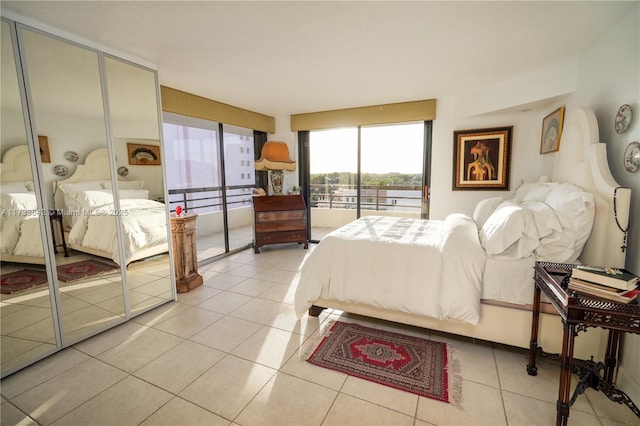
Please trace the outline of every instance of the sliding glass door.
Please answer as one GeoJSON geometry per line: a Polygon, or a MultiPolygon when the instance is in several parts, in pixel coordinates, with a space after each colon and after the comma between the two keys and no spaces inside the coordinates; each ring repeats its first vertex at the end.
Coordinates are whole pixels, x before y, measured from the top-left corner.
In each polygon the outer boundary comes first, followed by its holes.
{"type": "Polygon", "coordinates": [[[308,161],[303,163],[302,173],[308,173],[308,203],[310,211],[311,241],[319,240],[330,231],[362,216],[377,215],[428,218],[428,205],[424,195],[429,183],[429,166],[431,122],[414,123],[377,126],[369,126],[313,131],[308,132],[308,141],[301,143],[301,153],[308,156],[308,161]]]}
{"type": "Polygon", "coordinates": [[[165,113],[163,117],[164,140],[167,159],[167,177],[170,211],[174,212],[179,205],[185,212],[199,214],[196,221],[198,261],[203,262],[237,249],[249,247],[252,242],[251,214],[252,208],[251,200],[253,187],[255,187],[253,131],[209,121],[165,113]]]}

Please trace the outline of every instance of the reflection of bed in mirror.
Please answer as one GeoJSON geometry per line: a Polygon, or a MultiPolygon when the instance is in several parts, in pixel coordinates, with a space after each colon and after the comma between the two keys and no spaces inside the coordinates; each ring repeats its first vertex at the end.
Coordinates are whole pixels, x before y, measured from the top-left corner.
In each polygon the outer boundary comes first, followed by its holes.
{"type": "Polygon", "coordinates": [[[168,252],[168,237],[165,204],[148,199],[149,191],[143,188],[144,182],[140,180],[126,180],[119,176],[118,181],[119,211],[114,204],[108,150],[100,148],[89,153],[86,158],[84,164],[78,165],[75,171],[69,178],[54,182],[54,199],[55,209],[63,212],[63,224],[67,237],[67,245],[75,250],[111,259],[119,264],[128,264],[133,261],[168,252]],[[120,261],[117,233],[117,217],[120,218],[123,233],[124,259],[120,261]]]}
{"type": "Polygon", "coordinates": [[[4,153],[0,167],[0,181],[1,211],[0,227],[1,231],[0,250],[2,261],[38,264],[44,264],[44,260],[40,227],[37,213],[38,209],[31,171],[31,163],[27,145],[18,145],[10,148],[4,153]]]}

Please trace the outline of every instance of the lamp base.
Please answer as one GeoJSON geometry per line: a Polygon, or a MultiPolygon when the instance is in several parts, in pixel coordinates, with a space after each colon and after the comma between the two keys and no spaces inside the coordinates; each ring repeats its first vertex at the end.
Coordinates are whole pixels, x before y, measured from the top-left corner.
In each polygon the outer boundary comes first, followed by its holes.
{"type": "Polygon", "coordinates": [[[272,187],[273,195],[282,195],[283,186],[284,178],[284,172],[281,170],[270,170],[270,178],[272,187]]]}

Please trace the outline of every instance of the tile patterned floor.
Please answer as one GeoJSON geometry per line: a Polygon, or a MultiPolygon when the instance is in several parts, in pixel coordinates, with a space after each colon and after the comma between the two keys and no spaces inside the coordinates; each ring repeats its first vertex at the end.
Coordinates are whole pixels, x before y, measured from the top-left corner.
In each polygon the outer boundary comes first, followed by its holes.
{"type": "MultiPolygon", "coordinates": [[[[554,425],[559,365],[549,361],[539,363],[539,376],[531,377],[526,374],[527,357],[524,351],[474,342],[426,330],[397,325],[326,310],[319,319],[306,317],[298,322],[293,310],[292,301],[295,289],[290,282],[306,252],[297,245],[284,245],[276,247],[265,247],[259,256],[248,250],[203,267],[204,285],[154,310],[45,359],[4,379],[0,384],[2,425],[320,425],[554,425]],[[299,351],[308,347],[328,320],[338,318],[444,341],[452,346],[460,362],[463,380],[461,405],[438,402],[311,365],[300,358],[299,351]]],[[[590,390],[579,398],[571,412],[570,425],[640,425],[640,421],[627,408],[611,402],[601,394],[590,390]]]]}

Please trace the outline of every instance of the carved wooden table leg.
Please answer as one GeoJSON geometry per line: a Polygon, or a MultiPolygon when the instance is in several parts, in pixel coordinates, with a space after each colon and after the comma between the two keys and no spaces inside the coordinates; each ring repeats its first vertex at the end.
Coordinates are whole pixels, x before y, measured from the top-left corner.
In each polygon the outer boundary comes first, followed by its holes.
{"type": "Polygon", "coordinates": [[[534,291],[534,298],[532,312],[532,327],[529,354],[529,363],[527,366],[527,373],[532,376],[536,376],[537,374],[536,358],[538,346],[537,340],[539,323],[540,309],[540,302],[541,292],[540,288],[536,285],[534,291]]]}
{"type": "Polygon", "coordinates": [[[563,321],[564,329],[561,362],[559,393],[557,404],[557,415],[556,426],[566,426],[568,421],[570,405],[571,381],[575,333],[575,325],[563,321]]]}

